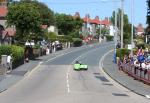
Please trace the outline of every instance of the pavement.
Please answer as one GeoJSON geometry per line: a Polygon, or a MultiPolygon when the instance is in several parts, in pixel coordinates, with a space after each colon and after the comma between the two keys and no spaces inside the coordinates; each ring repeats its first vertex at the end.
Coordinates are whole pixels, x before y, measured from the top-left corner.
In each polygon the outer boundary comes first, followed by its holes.
{"type": "Polygon", "coordinates": [[[106,73],[114,80],[123,86],[135,93],[142,96],[150,97],[150,85],[144,84],[143,82],[136,80],[133,78],[129,76],[127,75],[129,74],[127,74],[122,71],[120,71],[115,63],[113,63],[113,59],[114,52],[112,52],[107,55],[106,56],[104,59],[103,64],[103,69],[105,72],[106,73]],[[110,59],[111,57],[112,59],[110,59]]]}
{"type": "MultiPolygon", "coordinates": [[[[143,83],[137,80],[135,80],[131,77],[128,76],[128,75],[121,71],[119,71],[117,65],[113,63],[113,56],[113,52],[110,52],[104,59],[103,64],[103,68],[106,73],[113,79],[123,86],[136,93],[137,94],[144,96],[150,95],[150,86],[143,83]],[[110,59],[111,57],[112,59],[110,59]]],[[[71,51],[71,49],[66,49],[50,54],[51,55],[42,56],[38,58],[37,59],[32,61],[30,59],[29,63],[26,63],[13,70],[13,71],[8,74],[7,74],[4,76],[0,76],[0,92],[2,92],[6,90],[15,84],[19,81],[24,78],[25,75],[32,71],[40,62],[47,61],[48,58],[55,58],[57,56],[71,51]]]]}

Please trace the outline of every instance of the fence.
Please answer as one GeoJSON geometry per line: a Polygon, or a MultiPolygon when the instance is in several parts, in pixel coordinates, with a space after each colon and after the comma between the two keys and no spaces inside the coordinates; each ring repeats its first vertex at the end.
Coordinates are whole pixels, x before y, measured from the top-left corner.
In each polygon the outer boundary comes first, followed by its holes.
{"type": "Polygon", "coordinates": [[[144,82],[146,84],[150,84],[150,69],[145,69],[141,67],[137,67],[130,63],[125,63],[119,62],[121,63],[118,63],[119,70],[121,70],[126,73],[130,76],[137,80],[144,82]]]}

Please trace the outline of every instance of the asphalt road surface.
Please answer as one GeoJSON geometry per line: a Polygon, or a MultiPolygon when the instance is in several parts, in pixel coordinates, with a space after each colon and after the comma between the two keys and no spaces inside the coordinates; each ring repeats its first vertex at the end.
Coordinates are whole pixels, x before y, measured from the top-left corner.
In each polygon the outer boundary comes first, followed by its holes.
{"type": "Polygon", "coordinates": [[[102,62],[101,58],[109,51],[113,49],[114,46],[112,42],[108,43],[95,45],[89,45],[79,48],[78,49],[68,53],[64,53],[64,55],[59,56],[55,58],[54,59],[50,58],[46,61],[41,63],[35,68],[29,74],[25,76],[25,78],[12,87],[6,91],[2,93],[0,93],[0,103],[149,103],[150,101],[147,99],[131,92],[131,91],[126,89],[115,82],[104,73],[101,67],[101,62],[102,62]],[[76,61],[77,60],[88,65],[88,70],[78,71],[73,70],[72,64],[76,61]]]}

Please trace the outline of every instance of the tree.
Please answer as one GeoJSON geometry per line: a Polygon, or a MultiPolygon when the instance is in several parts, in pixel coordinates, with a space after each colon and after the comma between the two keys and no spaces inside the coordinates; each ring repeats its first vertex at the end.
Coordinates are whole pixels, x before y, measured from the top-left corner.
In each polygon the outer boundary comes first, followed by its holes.
{"type": "Polygon", "coordinates": [[[150,27],[150,0],[147,0],[148,11],[147,12],[147,23],[150,27]]]}
{"type": "Polygon", "coordinates": [[[56,26],[58,27],[59,33],[60,34],[65,35],[69,35],[69,34],[73,36],[74,37],[75,36],[79,36],[79,31],[82,26],[83,22],[79,17],[75,18],[73,16],[64,14],[60,14],[56,13],[55,15],[56,19],[56,26]]]}
{"type": "Polygon", "coordinates": [[[147,4],[148,8],[147,13],[147,23],[148,25],[146,29],[146,34],[149,35],[150,35],[150,0],[147,0],[147,4]]]}
{"type": "Polygon", "coordinates": [[[15,37],[16,39],[16,40],[20,41],[24,41],[28,39],[38,39],[36,38],[41,32],[41,22],[40,13],[38,11],[37,7],[36,7],[32,4],[28,3],[24,3],[20,2],[16,4],[13,4],[9,5],[8,11],[9,11],[7,16],[6,19],[7,17],[7,22],[8,26],[15,26],[17,32],[15,37]]]}
{"type": "MultiPolygon", "coordinates": [[[[124,44],[128,44],[131,43],[131,23],[130,25],[128,17],[125,13],[123,16],[124,22],[123,20],[124,24],[124,29],[123,27],[124,30],[123,35],[124,39],[123,37],[124,44]]],[[[120,31],[121,27],[120,29],[121,23],[120,25],[121,21],[121,9],[118,9],[117,14],[117,27],[120,31]]],[[[114,26],[115,24],[115,10],[112,14],[112,15],[110,19],[114,26]]]]}
{"type": "Polygon", "coordinates": [[[22,2],[29,3],[33,4],[36,8],[37,7],[38,10],[40,14],[42,24],[44,25],[51,26],[49,25],[54,25],[55,23],[55,16],[52,10],[48,8],[49,7],[44,4],[44,3],[36,1],[28,0],[22,0],[22,2]]]}

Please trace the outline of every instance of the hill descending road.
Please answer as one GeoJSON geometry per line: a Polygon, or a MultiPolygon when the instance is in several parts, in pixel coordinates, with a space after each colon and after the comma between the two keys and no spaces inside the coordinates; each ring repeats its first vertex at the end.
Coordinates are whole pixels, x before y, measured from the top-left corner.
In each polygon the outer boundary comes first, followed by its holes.
{"type": "MultiPolygon", "coordinates": [[[[109,51],[113,49],[114,46],[112,42],[109,43],[92,45],[88,45],[77,49],[71,52],[65,53],[64,54],[53,59],[50,58],[46,61],[40,64],[29,74],[22,80],[18,83],[6,91],[0,94],[0,103],[149,103],[149,100],[145,98],[135,94],[128,90],[122,87],[110,79],[102,72],[100,62],[101,58],[109,51]],[[88,65],[89,66],[87,71],[84,70],[80,71],[74,71],[72,65],[76,60],[77,60],[88,65]]],[[[111,59],[114,57],[110,58],[111,59]]]]}

